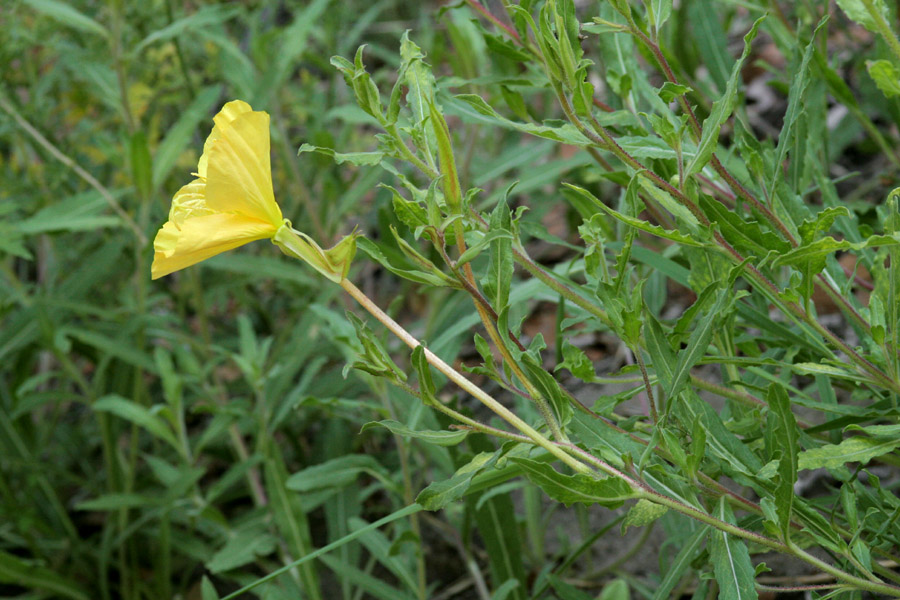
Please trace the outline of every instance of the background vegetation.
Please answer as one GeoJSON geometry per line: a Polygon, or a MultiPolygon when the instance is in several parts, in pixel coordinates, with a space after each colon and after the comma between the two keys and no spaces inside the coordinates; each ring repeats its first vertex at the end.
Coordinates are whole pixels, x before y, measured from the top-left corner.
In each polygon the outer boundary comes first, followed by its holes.
{"type": "Polygon", "coordinates": [[[0,12],[0,301],[0,596],[23,598],[218,598],[253,584],[241,597],[298,598],[748,598],[775,590],[814,597],[896,595],[900,504],[897,498],[900,276],[897,200],[900,46],[892,29],[897,6],[872,0],[791,3],[696,0],[627,2],[415,3],[390,0],[240,3],[13,0],[0,12]],[[529,443],[453,428],[440,406],[502,429],[503,423],[431,371],[328,281],[261,242],[150,283],[152,240],[173,195],[194,169],[213,114],[233,97],[271,114],[275,195],[293,224],[326,246],[358,226],[367,237],[349,278],[435,352],[549,435],[634,481],[573,475],[529,443]],[[484,314],[475,311],[462,264],[471,258],[484,314]],[[455,206],[447,168],[453,162],[464,203],[455,206]],[[456,227],[473,251],[463,259],[454,239],[456,227]],[[552,408],[545,424],[538,396],[552,408]]]}

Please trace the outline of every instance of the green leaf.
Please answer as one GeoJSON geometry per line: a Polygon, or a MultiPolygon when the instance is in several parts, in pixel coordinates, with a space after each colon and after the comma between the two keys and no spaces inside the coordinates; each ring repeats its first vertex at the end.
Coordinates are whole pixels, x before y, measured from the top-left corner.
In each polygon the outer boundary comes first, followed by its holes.
{"type": "MultiPolygon", "coordinates": [[[[526,581],[526,573],[523,563],[522,543],[519,533],[519,526],[516,520],[516,511],[509,493],[496,494],[478,502],[474,514],[478,532],[484,542],[488,557],[493,581],[497,582],[511,580],[522,582],[526,581]]],[[[522,584],[511,593],[512,598],[519,600],[526,600],[528,596],[522,584]]],[[[476,500],[472,499],[470,505],[476,500]]]]}
{"type": "MultiPolygon", "coordinates": [[[[280,537],[285,541],[291,553],[296,556],[306,556],[314,548],[307,516],[300,495],[291,493],[286,486],[288,474],[280,448],[273,444],[267,444],[263,469],[265,485],[275,523],[280,537]]],[[[306,563],[298,568],[301,581],[308,590],[319,589],[320,583],[316,563],[306,563]]],[[[208,503],[212,501],[207,497],[208,503]]]]}
{"type": "Polygon", "coordinates": [[[686,10],[687,15],[686,19],[691,25],[693,35],[692,40],[696,45],[703,65],[709,73],[709,77],[715,85],[714,90],[721,91],[727,87],[729,80],[729,71],[733,69],[735,62],[729,51],[729,39],[727,26],[721,22],[722,17],[715,9],[716,5],[714,0],[698,0],[687,5],[686,10]]]}
{"type": "MultiPolygon", "coordinates": [[[[668,81],[666,81],[659,90],[659,96],[664,102],[669,103],[673,101],[678,97],[694,91],[689,86],[678,84],[668,81]]],[[[668,1],[671,5],[671,0],[668,1]]]]}
{"type": "Polygon", "coordinates": [[[548,574],[548,580],[558,596],[559,600],[594,600],[594,596],[578,589],[553,574],[548,574]]]}
{"type": "Polygon", "coordinates": [[[812,218],[804,220],[798,228],[801,238],[801,243],[805,245],[817,240],[832,227],[836,219],[840,217],[850,217],[850,213],[848,209],[842,205],[838,207],[829,207],[819,212],[812,218]]]}
{"type": "Polygon", "coordinates": [[[563,185],[589,200],[602,210],[614,218],[629,226],[651,234],[655,236],[689,246],[702,247],[709,246],[706,242],[698,240],[693,237],[674,230],[667,230],[659,226],[650,223],[639,218],[629,216],[621,213],[607,206],[585,189],[565,182],[563,185]]]}
{"type": "MultiPolygon", "coordinates": [[[[26,236],[59,231],[90,231],[108,227],[120,227],[124,225],[119,216],[103,215],[109,208],[108,204],[99,194],[92,192],[86,192],[53,203],[43,208],[30,217],[14,224],[15,229],[26,236]]],[[[115,191],[113,197],[119,199],[124,195],[123,191],[115,191]]]]}
{"type": "Polygon", "coordinates": [[[529,379],[541,393],[542,397],[549,401],[560,424],[565,425],[570,421],[573,413],[571,401],[555,378],[544,369],[542,365],[529,354],[522,355],[521,364],[524,368],[529,379]]]}
{"type": "Polygon", "coordinates": [[[651,358],[653,370],[655,371],[658,380],[664,389],[672,389],[676,358],[675,354],[665,333],[656,318],[646,313],[643,324],[643,336],[646,348],[651,358]]]}
{"type": "Polygon", "coordinates": [[[426,510],[435,511],[443,508],[452,502],[462,497],[470,487],[475,476],[491,467],[498,460],[498,452],[482,452],[474,457],[465,465],[459,468],[449,479],[433,482],[420,492],[416,499],[417,504],[421,505],[426,510]]]}
{"type": "Polygon", "coordinates": [[[260,527],[253,526],[232,535],[221,549],[215,553],[206,564],[207,569],[213,574],[237,568],[252,562],[261,556],[267,556],[276,550],[278,539],[260,527]]]}
{"type": "Polygon", "coordinates": [[[642,190],[669,212],[675,217],[678,224],[686,228],[689,233],[693,236],[695,240],[700,240],[709,237],[710,232],[708,226],[702,226],[696,216],[680,201],[676,201],[674,197],[667,191],[657,186],[645,177],[637,177],[642,190]]]}
{"type": "Polygon", "coordinates": [[[221,600],[214,586],[208,577],[209,576],[204,575],[201,582],[201,600],[221,600]]]}
{"type": "Polygon", "coordinates": [[[60,329],[59,334],[70,336],[102,352],[149,373],[156,373],[156,364],[142,349],[138,349],[131,344],[129,339],[114,339],[90,329],[60,329]]]}
{"type": "Polygon", "coordinates": [[[686,175],[691,175],[699,172],[710,160],[718,144],[719,131],[733,111],[737,97],[737,88],[744,62],[749,54],[752,42],[758,33],[758,29],[765,17],[765,15],[755,21],[751,29],[744,37],[744,48],[740,58],[734,65],[726,86],[725,92],[721,98],[715,102],[709,115],[703,124],[703,132],[698,145],[697,155],[689,164],[686,169],[686,175]]]}
{"type": "Polygon", "coordinates": [[[894,235],[877,235],[871,236],[863,242],[855,243],[845,239],[839,241],[830,236],[826,237],[805,245],[799,246],[775,259],[772,266],[795,266],[799,267],[805,264],[819,264],[818,260],[834,252],[852,250],[857,251],[867,248],[885,246],[894,246],[900,244],[900,236],[894,235]]]}
{"type": "Polygon", "coordinates": [[[628,456],[636,457],[642,454],[646,446],[632,438],[628,433],[613,428],[604,422],[580,411],[576,411],[569,425],[575,435],[583,443],[592,451],[597,453],[605,460],[618,467],[622,467],[624,463],[623,458],[628,456]]]}
{"type": "Polygon", "coordinates": [[[246,253],[228,252],[207,260],[204,264],[219,271],[247,276],[252,280],[278,280],[288,282],[309,288],[314,288],[321,284],[297,261],[286,261],[278,257],[271,256],[255,255],[246,253]]]}
{"type": "Polygon", "coordinates": [[[131,493],[110,493],[88,500],[80,502],[76,505],[76,510],[87,511],[115,511],[123,509],[139,508],[154,505],[159,503],[159,499],[139,494],[131,493]]]}
{"type": "Polygon", "coordinates": [[[673,589],[682,579],[684,574],[688,569],[709,533],[710,527],[704,524],[699,526],[683,545],[669,566],[662,580],[658,585],[652,600],[668,600],[673,589]]]}
{"type": "Polygon", "coordinates": [[[723,237],[743,254],[762,258],[767,256],[769,252],[774,251],[781,255],[791,250],[791,245],[778,235],[768,230],[764,230],[758,221],[749,219],[718,201],[704,194],[700,196],[699,205],[710,221],[718,224],[723,237]]]}
{"type": "MultiPolygon", "coordinates": [[[[742,540],[721,530],[713,529],[711,533],[710,554],[713,565],[715,577],[719,587],[719,598],[723,600],[752,600],[758,598],[755,586],[755,571],[751,562],[749,551],[742,540]]],[[[719,501],[715,515],[719,519],[732,524],[735,524],[734,516],[726,499],[722,497],[719,501]]]]}
{"type": "Polygon", "coordinates": [[[870,76],[885,96],[889,98],[900,96],[900,70],[890,61],[883,59],[877,60],[867,60],[865,65],[870,76]]]}
{"type": "Polygon", "coordinates": [[[366,423],[361,429],[360,432],[380,427],[386,428],[397,435],[419,439],[440,446],[452,446],[457,445],[463,441],[470,432],[465,430],[453,431],[416,430],[410,428],[403,424],[393,420],[383,420],[366,423]]]}
{"type": "Polygon", "coordinates": [[[790,535],[794,490],[798,469],[798,430],[795,417],[791,411],[791,404],[786,389],[773,382],[769,387],[766,400],[769,408],[767,420],[766,437],[767,445],[770,449],[769,456],[770,460],[778,460],[778,479],[774,493],[775,507],[778,520],[777,525],[786,542],[790,535]]]}
{"type": "Polygon", "coordinates": [[[404,269],[394,265],[384,254],[377,244],[364,237],[357,238],[357,247],[389,271],[402,278],[415,282],[438,287],[460,287],[460,283],[437,269],[431,272],[427,272],[419,270],[404,269]]]}
{"type": "Polygon", "coordinates": [[[690,375],[690,369],[700,361],[705,355],[719,319],[718,314],[722,309],[730,290],[721,290],[715,304],[701,317],[697,319],[698,325],[692,333],[688,341],[687,347],[677,354],[677,361],[672,371],[670,387],[666,388],[666,398],[671,399],[681,392],[690,375]]]}
{"type": "Polygon", "coordinates": [[[860,436],[856,436],[845,440],[836,445],[830,444],[801,452],[798,461],[798,468],[802,470],[813,469],[824,467],[831,468],[838,468],[843,466],[847,463],[857,463],[864,465],[874,458],[891,452],[900,445],[900,438],[872,438],[860,436]]]}
{"type": "Polygon", "coordinates": [[[655,521],[665,514],[669,509],[665,506],[654,503],[645,499],[641,499],[630,508],[622,525],[622,529],[623,535],[629,526],[639,527],[646,526],[655,521]]]}
{"type": "Polygon", "coordinates": [[[300,492],[304,492],[332,488],[343,488],[353,483],[360,475],[365,473],[376,476],[382,475],[384,469],[374,457],[361,454],[348,454],[304,469],[290,476],[285,483],[288,489],[300,492]]]}
{"type": "MultiPolygon", "coordinates": [[[[394,574],[404,585],[409,590],[417,589],[416,578],[411,567],[412,563],[405,554],[396,554],[396,547],[383,532],[376,530],[369,530],[358,538],[360,542],[370,554],[374,558],[382,565],[394,574]]],[[[370,524],[361,518],[353,517],[349,521],[350,531],[364,529],[370,524]]],[[[409,541],[415,543],[417,539],[411,531],[406,531],[404,535],[410,535],[409,541]]]]}
{"type": "Polygon", "coordinates": [[[453,152],[450,130],[442,113],[434,103],[428,103],[431,131],[433,131],[438,155],[441,174],[441,184],[450,215],[462,214],[464,208],[462,204],[462,197],[455,159],[453,152]]]}
{"type": "Polygon", "coordinates": [[[176,449],[180,447],[173,431],[163,419],[143,406],[115,394],[111,394],[96,400],[92,405],[93,411],[108,412],[135,424],[142,428],[154,436],[165,441],[176,449]]]}
{"type": "Polygon", "coordinates": [[[472,232],[472,235],[481,235],[480,239],[469,246],[466,250],[456,261],[457,267],[473,260],[486,248],[494,241],[500,239],[505,239],[512,240],[513,236],[510,231],[498,230],[492,229],[484,233],[478,231],[472,232]]]}
{"type": "MultiPolygon", "coordinates": [[[[876,18],[871,14],[862,0],[836,0],[837,4],[843,11],[849,19],[861,25],[873,33],[880,33],[879,29],[876,23],[876,18]]],[[[885,22],[889,22],[889,17],[888,8],[884,0],[871,0],[874,9],[881,17],[885,22]]]]}
{"type": "Polygon", "coordinates": [[[650,22],[654,29],[658,32],[672,14],[673,0],[652,0],[646,4],[649,15],[650,22]]]}
{"type": "Polygon", "coordinates": [[[606,584],[597,600],[631,600],[631,595],[629,586],[626,580],[619,578],[621,579],[616,579],[606,584]]]}
{"type": "Polygon", "coordinates": [[[574,126],[569,123],[562,124],[558,126],[542,125],[515,122],[503,117],[491,107],[487,103],[482,97],[474,94],[462,94],[452,97],[457,101],[454,106],[465,114],[474,117],[479,121],[493,125],[512,129],[535,136],[582,147],[591,146],[592,142],[578,131],[574,126]]]}
{"type": "Polygon", "coordinates": [[[336,549],[340,548],[371,531],[377,529],[397,520],[405,518],[422,510],[423,507],[417,504],[412,504],[398,510],[375,522],[351,533],[323,547],[319,548],[292,562],[271,572],[264,577],[260,578],[223,598],[222,600],[233,600],[250,590],[287,572],[299,566],[316,559],[336,549]]]}
{"type": "MultiPolygon", "coordinates": [[[[497,313],[501,312],[508,305],[510,288],[514,269],[511,237],[496,237],[490,244],[490,254],[487,273],[483,282],[485,293],[497,313]]],[[[489,232],[510,232],[512,228],[511,216],[505,200],[501,198],[490,217],[489,232]]]]}
{"type": "Polygon", "coordinates": [[[555,367],[554,372],[563,369],[567,369],[576,377],[585,382],[591,382],[595,380],[596,375],[592,361],[588,357],[581,349],[573,345],[565,338],[563,338],[562,348],[563,360],[555,367]]]}
{"type": "Polygon", "coordinates": [[[376,577],[344,560],[338,555],[323,555],[319,560],[332,570],[339,581],[351,583],[362,591],[366,591],[366,597],[372,598],[376,600],[413,600],[412,596],[387,583],[381,577],[376,577]]]}
{"type": "Polygon", "coordinates": [[[4,551],[0,550],[0,582],[12,584],[14,586],[22,586],[29,589],[38,590],[49,593],[54,597],[63,597],[78,600],[87,600],[92,597],[75,582],[56,573],[52,569],[34,564],[30,564],[22,559],[4,551]]]}
{"type": "Polygon", "coordinates": [[[406,98],[413,115],[413,123],[420,126],[429,118],[430,110],[429,106],[434,104],[435,98],[435,81],[430,66],[424,62],[425,56],[420,47],[409,39],[409,30],[402,34],[400,48],[401,64],[400,73],[404,76],[408,91],[406,98]]]}
{"type": "Polygon", "coordinates": [[[411,361],[417,372],[420,392],[423,400],[426,404],[439,402],[435,395],[437,390],[431,373],[430,366],[425,353],[425,346],[421,344],[413,349],[411,355],[411,361]]]}
{"type": "Polygon", "coordinates": [[[340,165],[346,162],[356,166],[365,166],[378,165],[384,158],[384,152],[367,152],[339,153],[332,149],[304,143],[298,150],[297,155],[308,152],[314,152],[328,156],[332,158],[336,164],[340,165]]]}
{"type": "Polygon", "coordinates": [[[543,490],[550,498],[567,506],[578,503],[588,506],[596,504],[609,508],[616,508],[622,505],[625,501],[636,497],[636,494],[626,482],[620,479],[611,477],[600,479],[590,475],[579,473],[572,475],[564,475],[555,470],[551,465],[530,459],[518,457],[509,457],[510,461],[522,467],[528,479],[543,490]]]}
{"type": "Polygon", "coordinates": [[[365,46],[360,46],[357,51],[353,63],[342,57],[338,56],[331,57],[331,64],[343,74],[346,82],[354,92],[359,107],[381,123],[385,120],[382,110],[380,95],[377,87],[363,65],[362,56],[365,46]]]}
{"type": "Polygon", "coordinates": [[[754,478],[763,466],[758,456],[749,449],[747,445],[725,426],[720,415],[710,406],[708,402],[702,399],[691,389],[687,387],[682,396],[682,401],[675,404],[675,409],[683,423],[691,423],[699,422],[706,431],[706,454],[711,458],[717,459],[725,471],[738,473],[748,478],[754,478]]]}
{"type": "MultiPolygon", "coordinates": [[[[790,87],[787,110],[783,120],[782,129],[778,136],[778,144],[776,149],[775,166],[784,164],[788,149],[794,144],[794,138],[798,134],[796,130],[797,122],[803,110],[807,88],[810,83],[809,70],[809,64],[816,47],[816,37],[819,31],[827,21],[830,16],[826,14],[819,22],[804,52],[799,68],[795,71],[790,87]]],[[[775,168],[768,189],[776,189],[777,180],[782,176],[784,172],[782,168],[775,168]]]]}
{"type": "Polygon", "coordinates": [[[69,4],[55,0],[24,0],[25,3],[34,9],[52,18],[65,26],[81,31],[106,37],[110,36],[108,30],[96,21],[80,12],[69,4]]]}

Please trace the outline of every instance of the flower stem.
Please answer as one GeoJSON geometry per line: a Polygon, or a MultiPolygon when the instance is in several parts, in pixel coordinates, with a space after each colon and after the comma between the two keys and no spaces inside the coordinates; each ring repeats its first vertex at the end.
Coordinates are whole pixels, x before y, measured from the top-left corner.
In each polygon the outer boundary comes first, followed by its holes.
{"type": "MultiPolygon", "coordinates": [[[[593,473],[592,469],[559,447],[495,399],[475,385],[428,349],[424,347],[424,354],[428,362],[452,381],[522,433],[534,443],[544,449],[577,472],[584,473],[593,473]]],[[[415,349],[422,344],[374,303],[349,280],[343,279],[340,283],[341,287],[363,307],[409,347],[415,349]]]]}

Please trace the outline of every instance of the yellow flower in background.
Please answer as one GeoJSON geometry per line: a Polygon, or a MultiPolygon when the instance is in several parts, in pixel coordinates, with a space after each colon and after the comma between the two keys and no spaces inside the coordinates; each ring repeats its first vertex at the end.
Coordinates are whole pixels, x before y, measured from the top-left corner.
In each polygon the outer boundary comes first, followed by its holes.
{"type": "Polygon", "coordinates": [[[206,141],[198,166],[197,178],[180,189],[173,198],[168,220],[159,231],[154,241],[154,257],[151,269],[152,278],[156,279],[252,241],[274,237],[285,222],[280,209],[274,199],[270,161],[269,116],[266,112],[255,111],[245,102],[236,100],[226,104],[214,118],[215,126],[206,141]]]}

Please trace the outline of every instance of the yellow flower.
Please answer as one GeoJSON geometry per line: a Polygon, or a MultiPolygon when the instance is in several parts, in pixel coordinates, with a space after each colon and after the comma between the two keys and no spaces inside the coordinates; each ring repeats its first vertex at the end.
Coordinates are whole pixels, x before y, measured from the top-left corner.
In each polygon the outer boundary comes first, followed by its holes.
{"type": "Polygon", "coordinates": [[[245,102],[236,100],[226,104],[214,118],[215,126],[205,143],[195,180],[181,188],[173,198],[168,220],[159,231],[154,241],[154,257],[151,269],[152,278],[156,279],[252,241],[274,237],[285,222],[273,192],[270,161],[269,116],[266,112],[255,111],[245,102]]]}

